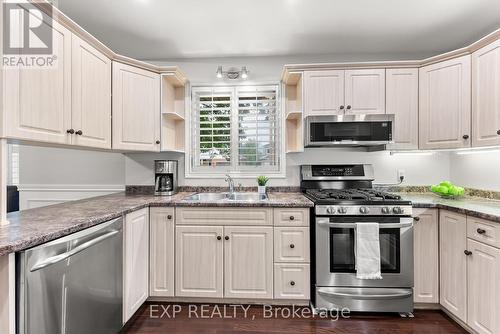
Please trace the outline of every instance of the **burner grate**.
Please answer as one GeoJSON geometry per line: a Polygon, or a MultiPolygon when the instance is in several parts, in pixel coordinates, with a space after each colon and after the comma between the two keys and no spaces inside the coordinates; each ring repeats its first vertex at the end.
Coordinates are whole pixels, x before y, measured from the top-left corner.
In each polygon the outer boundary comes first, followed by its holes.
{"type": "Polygon", "coordinates": [[[342,190],[334,189],[310,189],[305,192],[314,198],[324,200],[352,200],[379,201],[383,201],[400,200],[401,196],[377,190],[373,189],[366,188],[362,189],[340,189],[342,190]]]}

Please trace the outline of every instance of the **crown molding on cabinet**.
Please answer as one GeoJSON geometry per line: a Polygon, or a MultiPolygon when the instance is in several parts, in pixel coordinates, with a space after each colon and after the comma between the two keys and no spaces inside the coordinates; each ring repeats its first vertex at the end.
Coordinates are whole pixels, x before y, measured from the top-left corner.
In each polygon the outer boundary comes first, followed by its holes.
{"type": "Polygon", "coordinates": [[[50,7],[52,10],[52,18],[69,30],[114,61],[157,73],[175,75],[179,82],[184,84],[187,82],[187,78],[183,72],[176,66],[159,66],[118,54],[104,44],[80,26],[74,21],[46,0],[27,0],[43,11],[47,13],[50,7]]]}
{"type": "Polygon", "coordinates": [[[465,47],[421,60],[391,61],[359,62],[320,63],[304,64],[285,64],[282,73],[282,81],[287,84],[293,84],[296,79],[297,72],[305,71],[324,70],[347,69],[370,69],[383,68],[387,69],[392,68],[417,68],[433,64],[439,62],[460,57],[466,55],[468,55],[497,40],[500,39],[500,29],[497,30],[485,36],[479,40],[465,47]]]}

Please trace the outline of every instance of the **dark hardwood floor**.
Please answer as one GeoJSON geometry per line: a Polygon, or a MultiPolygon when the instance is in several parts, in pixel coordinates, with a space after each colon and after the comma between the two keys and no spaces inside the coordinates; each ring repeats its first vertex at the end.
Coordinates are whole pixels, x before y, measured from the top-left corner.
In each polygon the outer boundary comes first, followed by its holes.
{"type": "MultiPolygon", "coordinates": [[[[330,318],[311,317],[308,313],[309,308],[305,308],[304,314],[299,317],[293,317],[286,311],[279,310],[273,306],[273,317],[269,309],[264,310],[262,306],[252,306],[245,312],[240,306],[235,309],[227,305],[224,313],[224,305],[210,305],[204,309],[200,303],[191,305],[180,303],[175,304],[163,303],[146,303],[126,325],[120,334],[197,333],[229,334],[234,333],[254,334],[273,333],[296,333],[383,334],[387,333],[422,334],[443,334],[468,333],[440,311],[416,311],[413,318],[402,318],[394,314],[351,314],[349,319],[341,318],[335,321],[330,318]],[[174,305],[178,305],[177,312],[174,317],[174,305]],[[276,311],[278,315],[274,316],[276,311]]],[[[303,308],[298,308],[300,313],[303,308]]]]}

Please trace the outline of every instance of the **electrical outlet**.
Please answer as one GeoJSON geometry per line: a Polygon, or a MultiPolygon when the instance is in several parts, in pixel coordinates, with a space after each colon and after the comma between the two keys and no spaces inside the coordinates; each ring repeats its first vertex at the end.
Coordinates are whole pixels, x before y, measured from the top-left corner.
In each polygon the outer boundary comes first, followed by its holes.
{"type": "Polygon", "coordinates": [[[403,177],[403,179],[406,177],[405,172],[405,170],[403,169],[399,169],[397,170],[398,178],[400,181],[403,177]]]}

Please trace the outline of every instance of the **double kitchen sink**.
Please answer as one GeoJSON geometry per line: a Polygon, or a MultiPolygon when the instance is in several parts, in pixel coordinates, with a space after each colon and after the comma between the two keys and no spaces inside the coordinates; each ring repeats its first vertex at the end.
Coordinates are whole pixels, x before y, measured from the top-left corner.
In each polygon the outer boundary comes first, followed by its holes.
{"type": "Polygon", "coordinates": [[[219,201],[223,200],[234,201],[263,201],[268,200],[267,195],[254,192],[216,192],[210,193],[198,193],[185,197],[184,200],[189,201],[219,201]]]}

